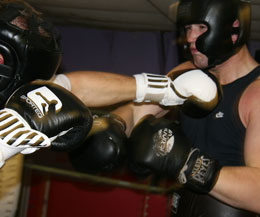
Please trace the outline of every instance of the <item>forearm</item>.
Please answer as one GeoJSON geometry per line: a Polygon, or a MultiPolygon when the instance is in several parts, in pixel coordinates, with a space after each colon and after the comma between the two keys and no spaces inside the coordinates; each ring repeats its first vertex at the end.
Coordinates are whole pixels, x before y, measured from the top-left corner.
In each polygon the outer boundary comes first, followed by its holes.
{"type": "Polygon", "coordinates": [[[166,114],[169,110],[165,110],[161,107],[159,105],[153,104],[137,104],[132,102],[125,105],[119,107],[112,112],[118,115],[125,121],[126,125],[126,135],[128,136],[131,134],[132,130],[139,120],[143,117],[148,114],[151,114],[157,117],[161,117],[166,114]]]}
{"type": "Polygon", "coordinates": [[[71,83],[71,91],[84,102],[87,106],[92,107],[106,106],[115,104],[121,102],[134,100],[136,96],[136,86],[135,79],[132,77],[119,74],[105,72],[93,71],[75,71],[77,72],[66,73],[71,83]]]}
{"type": "Polygon", "coordinates": [[[253,212],[260,213],[260,181],[259,183],[260,177],[260,169],[256,167],[223,167],[220,172],[218,180],[216,184],[210,193],[211,195],[224,202],[232,206],[243,209],[249,210],[253,212]]]}

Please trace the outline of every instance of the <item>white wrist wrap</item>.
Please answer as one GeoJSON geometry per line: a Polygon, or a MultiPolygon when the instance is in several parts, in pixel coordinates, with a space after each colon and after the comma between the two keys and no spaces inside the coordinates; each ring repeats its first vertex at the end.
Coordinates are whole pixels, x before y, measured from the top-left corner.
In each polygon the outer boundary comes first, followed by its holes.
{"type": "Polygon", "coordinates": [[[64,74],[60,74],[56,75],[53,81],[53,83],[54,83],[61,86],[66,89],[70,91],[71,91],[71,84],[69,78],[64,74]]]}
{"type": "Polygon", "coordinates": [[[51,145],[51,141],[46,135],[38,131],[32,129],[24,119],[16,112],[10,109],[6,108],[0,111],[0,167],[4,166],[4,161],[18,153],[27,154],[33,153],[37,150],[42,147],[47,147],[51,145]]]}
{"type": "Polygon", "coordinates": [[[166,76],[153,74],[141,73],[143,74],[138,74],[134,76],[136,80],[136,102],[152,102],[150,101],[156,102],[160,102],[164,96],[165,94],[165,89],[167,89],[169,85],[169,80],[166,76]]]}
{"type": "Polygon", "coordinates": [[[163,105],[176,105],[181,104],[185,101],[184,97],[183,99],[177,96],[171,87],[171,80],[169,77],[162,75],[153,74],[141,73],[143,74],[138,74],[134,75],[134,76],[136,80],[136,98],[135,102],[157,102],[163,105]]]}

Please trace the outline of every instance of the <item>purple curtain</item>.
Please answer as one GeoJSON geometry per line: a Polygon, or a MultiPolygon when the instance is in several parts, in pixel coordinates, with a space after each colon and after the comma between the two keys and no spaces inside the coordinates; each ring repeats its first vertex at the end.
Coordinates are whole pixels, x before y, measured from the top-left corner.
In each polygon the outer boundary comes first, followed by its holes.
{"type": "Polygon", "coordinates": [[[137,73],[146,72],[164,74],[168,72],[173,67],[178,64],[178,57],[176,47],[174,34],[170,32],[133,32],[109,30],[67,26],[59,26],[58,29],[60,30],[62,38],[63,56],[61,70],[65,72],[77,70],[89,70],[108,71],[122,74],[131,75],[137,73]]]}

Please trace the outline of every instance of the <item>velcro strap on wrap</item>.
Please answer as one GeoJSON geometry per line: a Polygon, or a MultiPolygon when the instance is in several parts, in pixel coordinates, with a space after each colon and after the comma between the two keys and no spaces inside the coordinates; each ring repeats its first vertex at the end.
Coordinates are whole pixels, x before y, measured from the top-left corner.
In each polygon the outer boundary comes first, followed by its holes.
{"type": "Polygon", "coordinates": [[[163,75],[152,74],[142,73],[143,74],[138,74],[134,75],[134,76],[136,80],[136,98],[133,102],[157,102],[162,105],[167,106],[172,106],[176,105],[183,104],[186,99],[187,98],[177,95],[174,90],[171,78],[167,76],[163,75]]]}
{"type": "Polygon", "coordinates": [[[171,80],[166,76],[153,74],[143,73],[142,74],[138,74],[134,75],[134,76],[136,80],[136,98],[135,102],[159,102],[163,99],[170,84],[171,80]]]}

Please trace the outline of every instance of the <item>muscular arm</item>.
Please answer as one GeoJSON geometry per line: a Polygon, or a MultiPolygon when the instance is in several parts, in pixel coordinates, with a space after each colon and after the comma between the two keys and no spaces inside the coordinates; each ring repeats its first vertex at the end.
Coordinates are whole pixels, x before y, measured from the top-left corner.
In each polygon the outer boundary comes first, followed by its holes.
{"type": "Polygon", "coordinates": [[[246,135],[244,145],[244,154],[246,166],[242,167],[222,167],[219,178],[215,186],[211,192],[212,195],[221,200],[233,206],[253,211],[253,212],[260,213],[260,151],[260,103],[259,99],[260,95],[260,80],[250,85],[242,96],[239,105],[239,112],[241,119],[243,123],[246,128],[246,135]]]}
{"type": "Polygon", "coordinates": [[[92,107],[96,107],[112,105],[120,102],[131,101],[135,99],[136,95],[136,86],[135,79],[132,77],[114,73],[94,71],[77,71],[71,72],[66,74],[71,82],[71,91],[83,101],[87,106],[92,107]]]}
{"type": "MultiPolygon", "coordinates": [[[[136,82],[133,76],[127,76],[120,74],[106,72],[94,71],[74,71],[66,74],[70,81],[71,85],[71,91],[83,101],[87,106],[94,107],[106,106],[111,105],[122,102],[133,101],[136,97],[136,82]]],[[[172,69],[169,73],[173,73],[174,71],[193,68],[195,67],[189,62],[185,62],[172,69]]]]}
{"type": "MultiPolygon", "coordinates": [[[[71,91],[85,103],[89,107],[101,107],[113,105],[119,103],[125,102],[125,104],[117,108],[114,112],[121,116],[125,121],[127,126],[126,133],[129,135],[132,129],[139,119],[148,114],[152,114],[158,117],[163,115],[169,112],[164,108],[156,104],[148,103],[137,104],[132,102],[136,97],[136,82],[134,77],[114,73],[95,71],[74,71],[66,74],[70,81],[71,85],[71,91]]],[[[190,62],[184,62],[171,70],[168,74],[174,73],[175,71],[194,68],[194,65],[190,62]]]]}
{"type": "Polygon", "coordinates": [[[140,104],[136,104],[131,102],[123,106],[120,106],[112,112],[118,115],[125,121],[126,125],[126,131],[127,136],[129,136],[132,130],[138,121],[144,116],[148,114],[151,114],[157,117],[160,117],[164,115],[169,111],[164,109],[158,105],[154,104],[144,104],[146,103],[140,104]]]}

